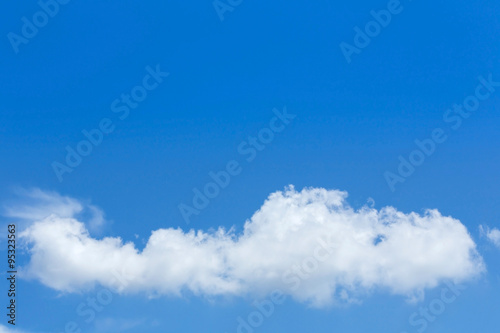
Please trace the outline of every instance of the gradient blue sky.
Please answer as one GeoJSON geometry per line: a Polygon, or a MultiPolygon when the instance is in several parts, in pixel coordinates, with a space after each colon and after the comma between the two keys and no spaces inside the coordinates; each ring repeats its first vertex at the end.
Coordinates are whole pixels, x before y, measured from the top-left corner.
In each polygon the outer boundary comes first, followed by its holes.
{"type": "MultiPolygon", "coordinates": [[[[403,9],[348,65],[339,47],[340,42],[353,43],[355,25],[362,27],[371,20],[370,11],[387,8],[387,1],[244,1],[220,20],[211,1],[125,2],[90,1],[70,1],[15,54],[7,36],[10,31],[20,35],[23,15],[30,18],[41,8],[35,3],[6,3],[0,21],[2,37],[0,139],[0,201],[8,202],[14,199],[14,189],[37,187],[91,202],[104,210],[107,222],[98,236],[119,236],[141,248],[153,229],[173,227],[203,229],[235,226],[238,231],[270,194],[292,183],[299,189],[308,186],[349,191],[349,204],[358,209],[372,197],[377,208],[390,205],[404,212],[434,208],[461,221],[469,230],[489,270],[480,280],[468,284],[462,295],[428,328],[426,332],[497,332],[500,288],[499,250],[479,234],[479,225],[500,227],[499,166],[500,87],[455,131],[442,118],[448,108],[474,93],[480,75],[500,81],[500,21],[500,2],[491,0],[423,1],[402,2],[403,9]],[[243,171],[187,226],[177,206],[192,199],[192,189],[208,183],[208,172],[222,170],[230,160],[245,161],[238,152],[238,144],[269,124],[274,108],[284,108],[297,116],[251,163],[241,162],[243,171]],[[60,183],[50,163],[64,160],[66,145],[74,147],[83,139],[82,130],[96,128],[103,117],[112,119],[116,129],[60,183]],[[429,138],[434,128],[443,128],[449,138],[392,193],[383,176],[386,171],[396,172],[399,154],[406,157],[416,148],[414,140],[429,138]],[[110,104],[143,80],[147,65],[171,73],[124,121],[111,111],[110,104]]],[[[117,296],[90,325],[74,313],[79,303],[96,293],[61,294],[35,281],[19,280],[18,328],[30,332],[63,332],[66,321],[75,320],[85,332],[237,332],[237,318],[254,310],[250,299],[237,297],[221,301],[192,296],[149,299],[144,296],[117,296]]],[[[313,309],[289,299],[256,332],[417,332],[408,322],[409,315],[438,295],[440,288],[428,292],[423,303],[408,304],[403,297],[376,292],[358,305],[313,309]]],[[[25,253],[20,263],[26,263],[30,257],[25,253]]]]}

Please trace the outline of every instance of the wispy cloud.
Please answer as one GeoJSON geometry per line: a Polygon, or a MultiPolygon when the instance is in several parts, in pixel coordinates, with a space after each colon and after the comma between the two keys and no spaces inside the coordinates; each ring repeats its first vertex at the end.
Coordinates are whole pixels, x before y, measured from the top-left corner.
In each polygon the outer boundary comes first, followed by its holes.
{"type": "Polygon", "coordinates": [[[16,188],[16,194],[22,198],[23,202],[14,204],[6,205],[4,215],[8,217],[34,221],[38,221],[48,217],[52,214],[56,214],[60,217],[64,218],[69,217],[73,217],[83,210],[83,206],[78,200],[68,197],[59,195],[58,193],[54,192],[43,191],[37,188],[26,190],[28,189],[16,188]]]}
{"type": "Polygon", "coordinates": [[[104,212],[98,207],[87,202],[83,202],[79,200],[58,194],[57,192],[43,191],[38,188],[27,189],[17,188],[14,193],[19,197],[16,201],[4,205],[3,210],[3,215],[7,217],[17,219],[28,224],[30,224],[36,221],[41,221],[53,215],[59,218],[85,218],[89,229],[93,231],[97,231],[104,225],[105,221],[104,212]]]}
{"type": "Polygon", "coordinates": [[[28,333],[28,332],[14,328],[10,328],[6,326],[0,324],[0,333],[28,333]]]}
{"type": "Polygon", "coordinates": [[[483,236],[487,236],[485,237],[496,246],[500,248],[500,230],[496,228],[490,229],[489,227],[480,225],[480,231],[483,236]]]}
{"type": "MultiPolygon", "coordinates": [[[[405,214],[390,206],[378,210],[366,206],[356,211],[346,202],[347,192],[317,188],[308,188],[298,191],[290,187],[282,191],[271,194],[258,211],[247,221],[241,234],[221,228],[212,232],[168,228],[153,231],[144,249],[140,251],[131,243],[124,243],[119,237],[94,238],[89,235],[86,224],[67,212],[77,212],[78,201],[59,196],[60,201],[46,217],[31,224],[20,236],[30,244],[31,259],[26,271],[29,276],[56,290],[74,292],[99,284],[113,289],[114,273],[119,272],[128,278],[119,291],[123,293],[144,293],[148,295],[181,295],[185,290],[203,296],[265,294],[279,287],[298,301],[320,306],[365,296],[375,289],[412,298],[422,295],[425,289],[434,287],[446,280],[461,282],[474,278],[485,270],[485,266],[465,226],[455,219],[443,216],[436,210],[428,210],[423,216],[416,213],[405,214]],[[320,252],[329,253],[327,258],[312,271],[304,259],[320,252]],[[294,281],[303,274],[309,274],[296,289],[294,281]]],[[[26,212],[37,211],[37,207],[26,207],[26,212]]],[[[29,213],[17,212],[25,217],[29,213]]]]}

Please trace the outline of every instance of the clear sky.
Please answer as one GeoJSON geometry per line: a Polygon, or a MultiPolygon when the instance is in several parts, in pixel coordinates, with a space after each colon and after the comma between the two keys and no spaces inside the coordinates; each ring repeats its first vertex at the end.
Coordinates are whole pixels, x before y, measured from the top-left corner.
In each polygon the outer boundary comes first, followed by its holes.
{"type": "MultiPolygon", "coordinates": [[[[500,98],[500,2],[491,0],[421,1],[252,1],[246,0],[142,2],[45,1],[6,4],[0,15],[1,43],[0,181],[2,274],[7,276],[7,224],[17,224],[16,327],[3,314],[0,332],[386,332],[497,332],[500,288],[499,112],[500,98]],[[112,273],[128,266],[129,281],[117,285],[112,273]],[[331,246],[322,247],[323,260],[316,250],[322,236],[331,236],[331,246]],[[310,273],[285,277],[293,267],[308,267],[310,273]]],[[[8,306],[8,283],[3,280],[2,306],[8,306]]]]}

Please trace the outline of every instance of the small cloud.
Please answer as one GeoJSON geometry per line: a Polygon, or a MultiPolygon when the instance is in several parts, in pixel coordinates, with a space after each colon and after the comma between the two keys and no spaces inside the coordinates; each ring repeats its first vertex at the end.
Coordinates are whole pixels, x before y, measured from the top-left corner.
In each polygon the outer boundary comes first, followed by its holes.
{"type": "Polygon", "coordinates": [[[43,191],[37,188],[29,189],[24,189],[20,188],[15,190],[15,192],[20,199],[15,203],[4,206],[4,216],[5,216],[22,220],[39,221],[44,219],[55,213],[59,216],[65,218],[74,216],[82,211],[84,207],[82,205],[78,200],[69,197],[63,196],[55,192],[43,191]]]}
{"type": "Polygon", "coordinates": [[[99,207],[89,204],[86,206],[87,210],[85,211],[85,215],[87,218],[87,224],[90,230],[96,232],[101,230],[105,223],[106,222],[104,213],[99,207]]]}
{"type": "Polygon", "coordinates": [[[38,188],[27,189],[18,188],[14,191],[18,198],[14,201],[3,206],[3,210],[2,215],[11,218],[19,220],[22,224],[30,225],[34,222],[41,221],[51,216],[57,215],[60,218],[68,218],[77,217],[81,220],[84,220],[89,230],[94,231],[99,231],[106,221],[104,217],[104,212],[98,207],[89,203],[82,202],[76,199],[61,195],[55,192],[47,191],[43,191],[38,188]]]}
{"type": "Polygon", "coordinates": [[[480,229],[480,231],[482,236],[486,236],[486,238],[496,246],[500,248],[500,230],[496,228],[490,229],[488,226],[484,227],[481,224],[480,229]]]}
{"type": "Polygon", "coordinates": [[[28,332],[17,329],[11,328],[5,326],[0,324],[0,333],[28,333],[28,332]]]}

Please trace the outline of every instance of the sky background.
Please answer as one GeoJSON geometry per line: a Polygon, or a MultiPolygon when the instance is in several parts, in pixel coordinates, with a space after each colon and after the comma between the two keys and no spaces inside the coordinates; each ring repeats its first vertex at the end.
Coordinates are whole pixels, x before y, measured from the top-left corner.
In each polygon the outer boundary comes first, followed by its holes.
{"type": "MultiPolygon", "coordinates": [[[[466,284],[467,288],[425,331],[430,332],[497,332],[500,288],[499,250],[480,233],[479,226],[500,227],[499,126],[500,87],[455,131],[442,118],[448,108],[474,93],[480,75],[500,82],[499,1],[483,0],[429,2],[418,0],[401,2],[403,10],[348,64],[338,45],[342,42],[353,44],[355,26],[364,27],[372,18],[369,11],[387,8],[387,1],[244,1],[220,19],[211,1],[127,2],[90,1],[61,4],[59,12],[15,53],[7,35],[10,31],[20,35],[24,16],[31,18],[40,8],[36,2],[8,3],[0,15],[1,39],[0,187],[0,202],[14,201],[16,188],[39,188],[93,203],[105,212],[105,225],[93,237],[117,236],[142,248],[153,230],[162,228],[203,229],[234,226],[238,232],[270,194],[292,183],[298,189],[311,186],[348,191],[348,202],[356,209],[373,199],[376,208],[392,206],[405,213],[434,208],[461,221],[468,229],[489,270],[479,279],[466,284]],[[193,187],[202,188],[210,179],[208,172],[223,170],[230,159],[241,162],[242,172],[187,225],[177,207],[181,203],[191,204],[193,187]],[[429,138],[434,128],[442,128],[449,137],[406,181],[391,191],[384,177],[385,171],[397,172],[399,155],[406,157],[416,148],[414,140],[429,138]],[[104,117],[112,120],[116,128],[60,183],[51,165],[53,161],[64,162],[67,146],[75,147],[84,137],[81,131],[96,128],[104,117]],[[123,121],[111,109],[111,102],[142,82],[147,66],[171,73],[123,121]],[[297,117],[249,163],[238,152],[238,144],[267,127],[275,109],[285,108],[297,117]]],[[[59,293],[35,280],[18,279],[18,328],[28,332],[63,332],[65,323],[74,319],[85,332],[236,332],[238,316],[245,317],[254,310],[251,298],[242,297],[214,300],[190,295],[149,299],[143,295],[115,296],[90,325],[75,313],[76,306],[100,289],[74,294],[59,293]]],[[[424,302],[409,305],[403,297],[375,291],[360,304],[314,309],[288,298],[255,332],[416,332],[407,317],[441,293],[439,288],[427,291],[424,302]]],[[[5,255],[7,218],[3,218],[1,245],[5,255]]],[[[19,264],[27,263],[29,256],[25,251],[19,264]]]]}

